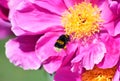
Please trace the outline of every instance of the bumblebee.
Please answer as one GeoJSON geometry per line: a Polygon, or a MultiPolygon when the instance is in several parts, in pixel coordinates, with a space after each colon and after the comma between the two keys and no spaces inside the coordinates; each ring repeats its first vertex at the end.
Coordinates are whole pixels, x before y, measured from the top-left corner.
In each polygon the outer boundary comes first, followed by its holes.
{"type": "Polygon", "coordinates": [[[70,41],[70,39],[69,35],[65,34],[62,34],[57,40],[55,44],[53,45],[58,49],[60,49],[65,48],[66,44],[70,41]]]}

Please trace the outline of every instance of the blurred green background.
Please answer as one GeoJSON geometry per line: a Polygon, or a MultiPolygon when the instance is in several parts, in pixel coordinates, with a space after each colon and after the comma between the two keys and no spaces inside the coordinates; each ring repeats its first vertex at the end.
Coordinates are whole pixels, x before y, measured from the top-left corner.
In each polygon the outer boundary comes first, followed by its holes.
{"type": "Polygon", "coordinates": [[[44,71],[43,69],[39,70],[34,71],[36,70],[29,70],[27,71],[15,66],[9,62],[10,61],[6,58],[5,54],[5,50],[4,46],[5,42],[9,39],[3,39],[5,40],[0,40],[0,81],[52,81],[52,76],[51,76],[44,71]]]}

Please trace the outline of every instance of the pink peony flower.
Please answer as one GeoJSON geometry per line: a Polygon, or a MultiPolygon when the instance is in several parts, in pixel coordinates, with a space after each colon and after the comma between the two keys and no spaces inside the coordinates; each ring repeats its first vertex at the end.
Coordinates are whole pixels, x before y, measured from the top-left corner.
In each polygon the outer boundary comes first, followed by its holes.
{"type": "MultiPolygon", "coordinates": [[[[49,73],[51,73],[56,72],[55,79],[55,81],[60,81],[58,80],[69,81],[78,81],[80,79],[80,75],[82,72],[82,68],[85,68],[85,71],[92,70],[93,70],[95,65],[100,68],[112,68],[112,67],[117,65],[119,60],[120,52],[119,48],[120,44],[120,36],[119,11],[119,7],[118,3],[116,9],[112,1],[108,0],[57,0],[19,0],[15,1],[11,0],[9,2],[10,13],[9,17],[12,25],[12,30],[15,34],[17,37],[14,39],[9,40],[6,45],[6,54],[10,61],[16,65],[21,67],[24,69],[38,69],[41,65],[42,64],[45,70],[49,73]],[[62,48],[57,47],[58,50],[54,49],[56,48],[55,43],[59,41],[60,44],[64,43],[64,41],[60,42],[62,41],[58,40],[61,35],[67,35],[70,37],[70,41],[62,48]],[[67,78],[57,79],[59,74],[65,73],[69,75],[64,77],[67,77],[75,74],[76,75],[68,79],[67,78]],[[9,47],[13,44],[15,44],[13,48],[9,47]],[[66,69],[66,66],[69,66],[68,69],[66,69]]],[[[118,71],[116,74],[118,75],[118,71]]],[[[119,4],[119,1],[115,1],[118,2],[119,4]]]]}

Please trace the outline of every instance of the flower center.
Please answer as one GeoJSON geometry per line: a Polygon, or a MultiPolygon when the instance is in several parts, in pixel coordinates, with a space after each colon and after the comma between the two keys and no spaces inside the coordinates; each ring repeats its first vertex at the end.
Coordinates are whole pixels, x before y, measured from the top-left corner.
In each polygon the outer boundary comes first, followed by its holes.
{"type": "Polygon", "coordinates": [[[111,68],[107,69],[99,69],[101,68],[94,67],[94,69],[92,70],[88,70],[82,74],[82,81],[112,81],[113,76],[115,75],[116,67],[111,68]]]}
{"type": "Polygon", "coordinates": [[[66,34],[71,35],[73,39],[79,38],[78,39],[89,37],[96,33],[97,32],[99,32],[100,28],[100,23],[103,21],[100,16],[100,11],[98,7],[96,6],[92,6],[92,4],[90,3],[82,2],[82,3],[75,5],[74,6],[69,8],[68,10],[63,13],[62,17],[62,21],[61,21],[64,27],[66,34]]]}

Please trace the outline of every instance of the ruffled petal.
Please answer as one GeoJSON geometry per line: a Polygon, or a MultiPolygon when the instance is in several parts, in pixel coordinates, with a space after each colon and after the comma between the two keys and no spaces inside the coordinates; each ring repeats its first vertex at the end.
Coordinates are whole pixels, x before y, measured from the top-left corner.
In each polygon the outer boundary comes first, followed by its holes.
{"type": "Polygon", "coordinates": [[[12,63],[15,65],[20,67],[24,69],[24,70],[33,69],[39,69],[40,65],[41,67],[41,63],[40,61],[37,57],[35,51],[35,44],[39,36],[23,36],[19,37],[12,39],[7,42],[5,46],[6,50],[6,55],[7,57],[10,61],[12,63]]]}
{"type": "Polygon", "coordinates": [[[86,55],[84,56],[84,58],[83,58],[83,65],[87,70],[92,69],[94,67],[94,64],[97,64],[102,61],[103,58],[105,53],[106,53],[106,48],[105,48],[105,45],[102,42],[96,42],[97,43],[90,46],[90,48],[88,50],[85,51],[87,52],[86,55]],[[89,51],[88,50],[89,50],[89,51]],[[87,51],[88,51],[88,52],[87,51]]]}
{"type": "Polygon", "coordinates": [[[98,67],[103,68],[111,68],[117,64],[119,59],[120,53],[119,46],[120,48],[120,42],[119,44],[120,39],[116,41],[116,40],[111,37],[110,37],[106,39],[103,38],[105,45],[105,46],[107,50],[106,54],[105,54],[104,58],[100,63],[99,65],[98,63],[98,67]]]}
{"type": "Polygon", "coordinates": [[[9,8],[11,8],[10,15],[10,17],[9,15],[12,24],[12,28],[13,32],[17,35],[30,34],[42,34],[44,32],[48,31],[63,30],[63,27],[61,27],[61,18],[60,16],[55,14],[44,8],[37,5],[35,5],[35,3],[28,1],[22,1],[20,2],[18,3],[19,2],[15,2],[19,4],[17,4],[17,7],[16,5],[14,6],[15,3],[12,3],[12,2],[10,3],[14,5],[9,8]]]}
{"type": "Polygon", "coordinates": [[[54,45],[56,41],[59,37],[59,36],[63,34],[63,32],[51,32],[44,34],[37,42],[36,47],[36,51],[37,55],[42,62],[43,62],[49,58],[55,56],[62,56],[62,57],[66,55],[65,51],[63,50],[62,49],[59,53],[55,48],[54,45]]]}
{"type": "Polygon", "coordinates": [[[90,47],[83,47],[81,46],[79,50],[79,54],[72,60],[72,63],[76,62],[74,63],[81,61],[83,62],[83,67],[84,67],[88,70],[93,68],[94,66],[94,64],[99,64],[97,63],[101,62],[102,58],[103,59],[105,52],[106,54],[106,49],[104,44],[102,42],[98,41],[94,41],[91,45],[88,46],[90,47]]]}
{"type": "Polygon", "coordinates": [[[59,69],[56,73],[54,77],[54,81],[81,81],[80,76],[79,74],[75,72],[71,72],[70,69],[70,67],[63,67],[59,69]]]}

